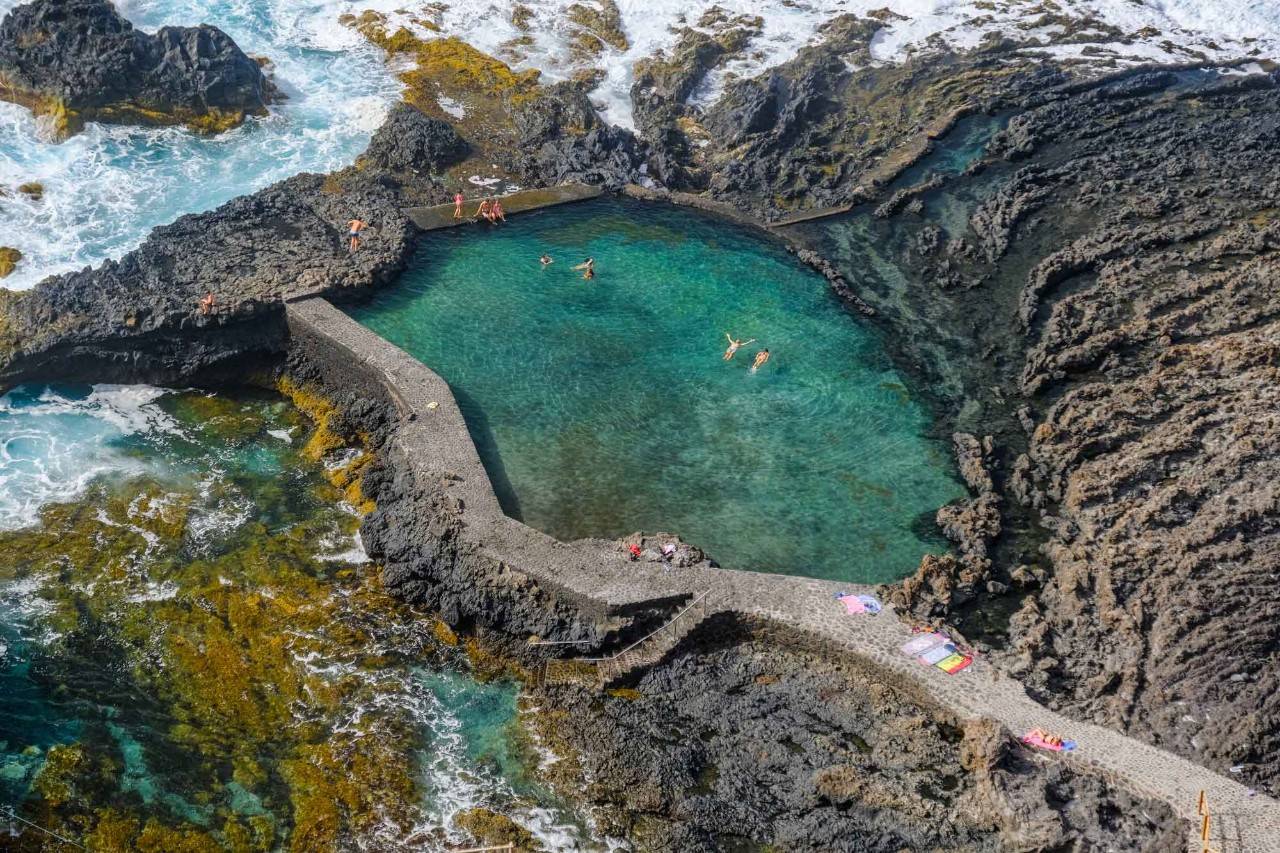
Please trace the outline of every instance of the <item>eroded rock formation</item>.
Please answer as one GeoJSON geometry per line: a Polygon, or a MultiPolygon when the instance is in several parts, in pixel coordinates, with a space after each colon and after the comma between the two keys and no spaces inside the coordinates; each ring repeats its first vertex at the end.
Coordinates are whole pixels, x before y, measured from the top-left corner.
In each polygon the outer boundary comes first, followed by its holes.
{"type": "Polygon", "coordinates": [[[214,132],[239,125],[247,115],[265,115],[269,101],[281,97],[256,62],[245,54],[228,35],[213,26],[163,27],[153,35],[136,30],[106,0],[38,0],[13,8],[0,25],[0,98],[28,106],[46,122],[51,136],[62,139],[79,131],[86,121],[157,125],[182,124],[202,132],[214,132]]]}

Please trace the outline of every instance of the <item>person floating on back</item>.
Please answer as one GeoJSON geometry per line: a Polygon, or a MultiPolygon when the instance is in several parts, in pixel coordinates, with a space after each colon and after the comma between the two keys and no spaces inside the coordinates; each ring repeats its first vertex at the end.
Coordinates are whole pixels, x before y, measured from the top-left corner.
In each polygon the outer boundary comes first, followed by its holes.
{"type": "Polygon", "coordinates": [[[505,223],[505,214],[500,199],[495,199],[491,207],[491,212],[490,221],[492,222],[501,221],[505,223]]]}
{"type": "Polygon", "coordinates": [[[348,222],[349,234],[349,253],[353,253],[358,250],[361,242],[360,233],[369,226],[367,223],[359,219],[353,219],[348,222]]]}
{"type": "Polygon", "coordinates": [[[594,278],[594,259],[589,257],[582,263],[574,266],[572,269],[577,270],[581,270],[583,273],[582,278],[585,280],[590,280],[594,278]]]}
{"type": "Polygon", "coordinates": [[[755,338],[744,341],[735,340],[727,331],[725,335],[730,344],[724,353],[723,360],[727,361],[732,359],[736,353],[742,346],[755,342],[755,338]]]}
{"type": "Polygon", "coordinates": [[[459,220],[463,218],[463,210],[464,198],[463,193],[459,192],[454,195],[454,206],[453,219],[459,220]]]}
{"type": "Polygon", "coordinates": [[[215,302],[215,298],[213,293],[209,290],[199,302],[199,313],[203,315],[210,315],[213,311],[215,302]]]}
{"type": "Polygon", "coordinates": [[[749,372],[754,373],[768,361],[770,357],[770,351],[766,348],[757,353],[749,372]]]}
{"type": "Polygon", "coordinates": [[[490,203],[488,199],[482,199],[472,219],[478,219],[483,218],[487,220],[490,218],[490,203]]]}
{"type": "Polygon", "coordinates": [[[553,259],[548,255],[544,253],[539,259],[541,264],[544,268],[548,266],[553,263],[553,259]]]}

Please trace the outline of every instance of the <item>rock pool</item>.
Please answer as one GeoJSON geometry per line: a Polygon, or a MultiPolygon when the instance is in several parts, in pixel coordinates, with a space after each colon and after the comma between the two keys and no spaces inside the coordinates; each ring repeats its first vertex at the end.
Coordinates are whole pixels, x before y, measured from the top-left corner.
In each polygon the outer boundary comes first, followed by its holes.
{"type": "MultiPolygon", "coordinates": [[[[232,398],[137,387],[96,386],[91,388],[19,388],[0,399],[0,794],[21,818],[99,851],[295,851],[432,849],[471,840],[460,826],[494,823],[486,808],[514,819],[552,846],[574,845],[585,833],[533,779],[538,753],[516,724],[517,687],[502,680],[481,683],[469,674],[464,648],[450,632],[384,593],[356,538],[357,516],[344,499],[342,465],[361,465],[359,451],[334,450],[300,413],[277,395],[247,391],[232,398]]],[[[16,821],[4,849],[49,849],[50,838],[16,821]]]]}
{"type": "Polygon", "coordinates": [[[610,199],[522,215],[499,227],[479,225],[428,234],[400,283],[353,310],[354,317],[438,371],[453,387],[506,512],[563,540],[661,530],[678,533],[730,567],[866,582],[892,581],[914,570],[924,552],[942,550],[931,520],[936,508],[962,494],[945,447],[929,436],[929,417],[908,380],[893,367],[877,330],[849,316],[823,280],[774,243],[742,228],[675,207],[610,199]],[[724,362],[725,334],[757,341],[724,362]],[[570,267],[593,256],[598,275],[588,282],[570,267]],[[753,355],[766,346],[773,357],[759,372],[750,372],[753,355]],[[546,252],[555,261],[544,269],[538,258],[546,252]]]}

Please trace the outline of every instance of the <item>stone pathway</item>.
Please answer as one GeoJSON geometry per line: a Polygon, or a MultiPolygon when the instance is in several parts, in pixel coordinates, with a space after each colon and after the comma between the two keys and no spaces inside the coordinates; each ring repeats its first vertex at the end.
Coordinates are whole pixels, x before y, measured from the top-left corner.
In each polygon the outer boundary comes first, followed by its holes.
{"type": "Polygon", "coordinates": [[[288,305],[289,320],[343,347],[390,386],[405,419],[396,439],[422,482],[447,482],[449,491],[463,500],[464,536],[496,562],[532,577],[550,593],[562,595],[600,616],[620,607],[655,601],[681,602],[710,589],[709,608],[762,618],[813,635],[881,667],[888,677],[908,680],[961,716],[993,718],[1018,735],[1038,726],[1078,742],[1076,751],[1056,754],[1061,760],[1100,773],[1138,794],[1165,801],[1198,829],[1187,850],[1199,851],[1197,803],[1200,791],[1205,791],[1223,841],[1215,845],[1219,853],[1280,853],[1280,802],[1262,795],[1250,796],[1245,786],[1175,755],[1106,728],[1069,719],[1033,701],[1018,682],[1003,676],[982,658],[952,676],[902,654],[899,648],[913,636],[888,606],[880,615],[848,615],[834,596],[837,591],[870,592],[872,588],[815,579],[721,569],[669,569],[657,564],[629,561],[612,542],[592,539],[565,544],[503,515],[487,475],[447,384],[428,368],[322,300],[314,299],[288,305]]]}
{"type": "MultiPolygon", "coordinates": [[[[557,205],[597,198],[604,192],[601,187],[579,184],[567,184],[543,189],[526,190],[500,196],[505,214],[510,215],[557,205]]],[[[435,230],[474,223],[472,216],[482,199],[494,196],[478,190],[464,202],[464,219],[453,219],[454,207],[452,203],[427,207],[406,208],[405,213],[419,229],[426,231],[435,230]]]]}

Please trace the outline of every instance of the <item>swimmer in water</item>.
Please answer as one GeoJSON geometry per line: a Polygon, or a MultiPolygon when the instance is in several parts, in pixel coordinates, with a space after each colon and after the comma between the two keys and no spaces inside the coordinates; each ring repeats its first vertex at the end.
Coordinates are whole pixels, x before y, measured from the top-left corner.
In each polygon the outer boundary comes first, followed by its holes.
{"type": "Polygon", "coordinates": [[[768,361],[770,357],[770,351],[766,348],[757,353],[749,372],[754,373],[768,361]]]}
{"type": "Polygon", "coordinates": [[[349,253],[353,253],[359,249],[361,237],[360,236],[361,232],[368,227],[368,223],[358,219],[353,219],[348,222],[349,234],[349,253]]]}
{"type": "Polygon", "coordinates": [[[726,337],[730,344],[724,353],[723,360],[728,361],[732,359],[736,353],[742,346],[755,342],[755,338],[744,341],[734,340],[730,334],[726,332],[726,337]]]}
{"type": "Polygon", "coordinates": [[[594,259],[589,257],[582,263],[573,267],[574,270],[583,270],[583,280],[590,280],[594,278],[594,259]]]}
{"type": "Polygon", "coordinates": [[[553,259],[547,254],[543,254],[540,258],[540,263],[544,268],[548,266],[553,263],[553,259]]]}
{"type": "Polygon", "coordinates": [[[463,219],[463,212],[464,196],[460,191],[454,195],[454,204],[453,219],[463,219]]]}

